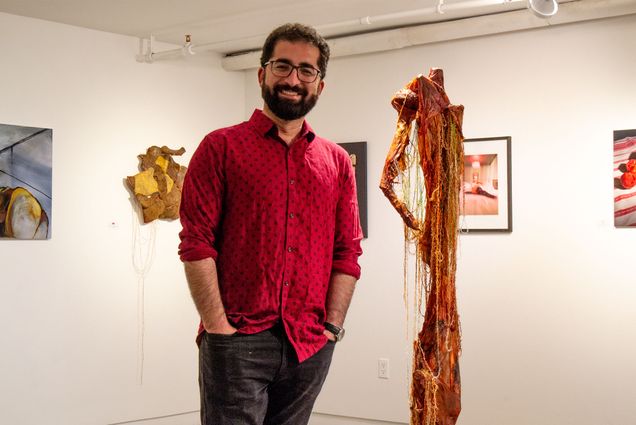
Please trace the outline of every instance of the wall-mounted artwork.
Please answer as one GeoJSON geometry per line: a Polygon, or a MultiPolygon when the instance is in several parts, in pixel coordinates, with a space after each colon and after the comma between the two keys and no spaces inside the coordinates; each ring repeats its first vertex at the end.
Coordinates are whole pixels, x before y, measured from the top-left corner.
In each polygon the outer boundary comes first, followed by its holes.
{"type": "Polygon", "coordinates": [[[150,146],[145,153],[138,155],[140,172],[133,176],[129,176],[125,179],[127,185],[134,195],[137,202],[142,208],[144,224],[159,219],[173,220],[179,218],[179,209],[183,182],[187,168],[174,161],[173,156],[180,156],[186,151],[183,147],[178,150],[174,150],[167,147],[150,146]]]}
{"type": "Polygon", "coordinates": [[[464,139],[464,169],[460,203],[461,227],[463,231],[497,231],[508,232],[512,231],[511,196],[511,155],[510,151],[511,137],[495,137],[489,138],[464,139]]]}
{"type": "Polygon", "coordinates": [[[0,124],[0,238],[23,239],[49,239],[51,234],[52,212],[52,129],[0,124]]]}
{"type": "Polygon", "coordinates": [[[613,163],[614,171],[614,221],[615,227],[636,227],[636,129],[631,130],[622,130],[614,131],[614,159],[613,163]]]}
{"type": "Polygon", "coordinates": [[[366,157],[367,150],[367,146],[366,142],[355,142],[353,143],[340,143],[339,145],[345,149],[349,153],[355,173],[360,220],[364,238],[368,237],[367,201],[367,161],[366,157]]]}

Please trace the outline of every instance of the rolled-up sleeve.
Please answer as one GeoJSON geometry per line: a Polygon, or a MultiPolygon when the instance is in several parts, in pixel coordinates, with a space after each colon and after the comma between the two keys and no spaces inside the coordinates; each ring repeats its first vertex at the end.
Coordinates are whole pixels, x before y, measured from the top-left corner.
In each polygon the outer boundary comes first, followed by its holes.
{"type": "Polygon", "coordinates": [[[341,176],[340,193],[337,205],[336,214],[334,245],[334,251],[332,269],[332,273],[337,272],[346,274],[359,279],[361,274],[361,269],[358,263],[358,257],[362,254],[361,241],[363,236],[360,221],[356,190],[356,184],[354,171],[349,157],[345,152],[341,176]]]}
{"type": "Polygon", "coordinates": [[[180,219],[182,226],[182,230],[179,235],[181,241],[179,247],[179,256],[182,261],[195,261],[207,258],[217,259],[218,254],[215,243],[222,212],[221,208],[224,191],[224,178],[223,137],[212,133],[205,137],[195,152],[191,160],[184,180],[180,210],[180,219]]]}

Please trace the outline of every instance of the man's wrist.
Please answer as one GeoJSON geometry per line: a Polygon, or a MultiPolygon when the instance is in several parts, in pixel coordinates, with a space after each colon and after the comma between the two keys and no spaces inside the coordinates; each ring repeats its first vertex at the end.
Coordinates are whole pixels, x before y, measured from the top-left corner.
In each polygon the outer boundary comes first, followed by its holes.
{"type": "Polygon", "coordinates": [[[325,331],[332,335],[334,339],[333,340],[337,342],[341,341],[344,337],[345,333],[345,331],[342,327],[329,322],[324,322],[325,331]]]}
{"type": "Polygon", "coordinates": [[[234,333],[238,330],[229,323],[225,314],[224,314],[211,321],[203,320],[203,326],[206,332],[210,333],[229,334],[234,333]]]}

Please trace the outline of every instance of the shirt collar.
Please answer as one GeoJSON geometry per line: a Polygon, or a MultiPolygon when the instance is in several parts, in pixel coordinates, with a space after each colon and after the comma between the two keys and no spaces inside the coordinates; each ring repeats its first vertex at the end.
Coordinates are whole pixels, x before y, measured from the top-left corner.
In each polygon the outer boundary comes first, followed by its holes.
{"type": "MultiPolygon", "coordinates": [[[[261,110],[255,109],[248,123],[260,134],[264,136],[273,136],[277,135],[277,130],[276,126],[271,119],[266,116],[261,110]]],[[[316,136],[313,130],[306,120],[303,123],[299,137],[300,138],[306,137],[308,142],[312,142],[316,136]]]]}

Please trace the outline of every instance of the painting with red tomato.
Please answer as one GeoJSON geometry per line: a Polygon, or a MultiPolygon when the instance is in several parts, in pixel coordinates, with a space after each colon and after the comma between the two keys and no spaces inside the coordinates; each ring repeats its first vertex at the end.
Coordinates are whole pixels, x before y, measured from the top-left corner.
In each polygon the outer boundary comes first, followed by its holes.
{"type": "Polygon", "coordinates": [[[636,129],[630,130],[622,130],[614,131],[614,221],[615,227],[636,227],[636,129]]]}

